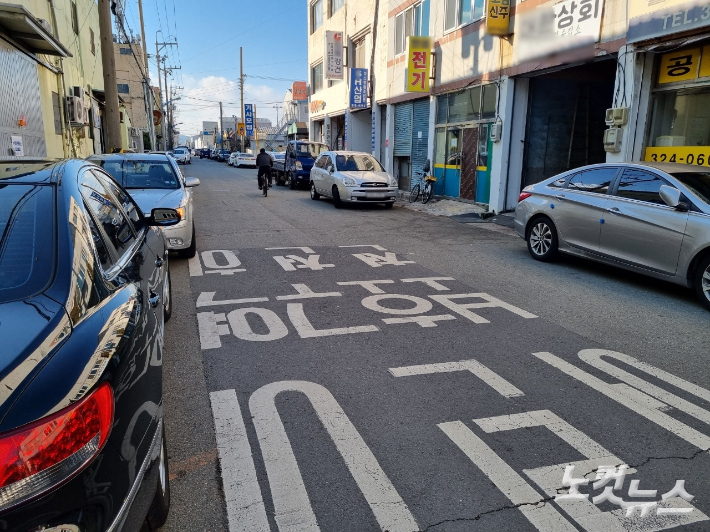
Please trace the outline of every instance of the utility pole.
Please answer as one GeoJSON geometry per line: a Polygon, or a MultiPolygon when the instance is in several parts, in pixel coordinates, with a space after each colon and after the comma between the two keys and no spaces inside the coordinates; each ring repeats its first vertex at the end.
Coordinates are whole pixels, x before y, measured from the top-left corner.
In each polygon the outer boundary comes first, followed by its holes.
{"type": "MultiPolygon", "coordinates": [[[[158,72],[158,77],[159,91],[160,95],[158,99],[163,101],[158,103],[160,109],[163,110],[163,105],[166,105],[169,99],[167,81],[167,73],[165,70],[165,64],[164,64],[164,71],[165,83],[164,92],[161,83],[161,70],[160,66],[161,58],[164,63],[168,57],[161,57],[160,52],[161,49],[167,46],[176,46],[177,42],[165,42],[159,43],[157,39],[157,33],[162,31],[158,30],[156,33],[156,60],[158,72]]],[[[163,125],[163,133],[162,146],[165,151],[167,148],[167,143],[165,131],[167,125],[163,125]]],[[[164,115],[164,120],[167,116],[167,106],[164,115]]]]}
{"type": "Polygon", "coordinates": [[[276,117],[277,115],[276,125],[277,129],[279,126],[279,104],[277,104],[273,105],[273,108],[276,109],[276,117]]]}
{"type": "MultiPolygon", "coordinates": [[[[244,124],[244,82],[242,54],[242,47],[240,47],[240,116],[240,122],[244,124]]],[[[244,144],[244,135],[241,135],[241,144],[240,151],[243,152],[245,151],[244,144]]]]}
{"type": "Polygon", "coordinates": [[[223,116],[223,109],[222,102],[219,102],[220,110],[220,149],[224,149],[224,145],[223,141],[224,139],[223,116]]]}
{"type": "Polygon", "coordinates": [[[144,95],[147,122],[151,143],[151,149],[155,151],[156,140],[155,129],[153,119],[153,92],[150,87],[149,76],[149,66],[143,13],[142,0],[138,0],[139,17],[141,33],[141,40],[145,70],[143,75],[144,95]]]}
{"type": "Polygon", "coordinates": [[[255,157],[259,150],[258,139],[258,122],[256,108],[256,104],[253,104],[254,127],[254,136],[255,146],[253,149],[255,157]]]}
{"type": "Polygon", "coordinates": [[[98,4],[102,62],[105,97],[105,112],[104,119],[106,123],[107,145],[104,149],[109,153],[121,148],[121,135],[118,94],[116,77],[110,2],[109,0],[99,0],[98,4]]]}
{"type": "MultiPolygon", "coordinates": [[[[169,116],[169,105],[171,105],[171,96],[168,92],[167,69],[165,63],[165,57],[163,57],[163,70],[165,86],[165,115],[167,119],[169,116]]],[[[164,150],[168,150],[168,144],[170,133],[171,135],[169,120],[167,124],[167,132],[163,136],[163,146],[164,150]]]]}

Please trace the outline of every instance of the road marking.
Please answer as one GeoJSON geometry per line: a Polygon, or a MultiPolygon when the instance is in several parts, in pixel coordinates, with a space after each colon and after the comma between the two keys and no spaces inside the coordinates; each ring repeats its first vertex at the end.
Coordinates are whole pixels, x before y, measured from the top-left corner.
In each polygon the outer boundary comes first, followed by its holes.
{"type": "Polygon", "coordinates": [[[265,302],[269,301],[268,297],[225,300],[214,300],[214,296],[217,292],[201,292],[197,300],[196,305],[197,308],[203,307],[225,305],[254,303],[265,302]]]}
{"type": "Polygon", "coordinates": [[[220,335],[230,335],[229,325],[225,323],[219,323],[227,321],[224,313],[205,312],[197,313],[199,334],[201,346],[201,350],[220,348],[221,344],[220,335]]]}
{"type": "Polygon", "coordinates": [[[302,381],[284,381],[266,385],[254,392],[249,401],[249,407],[260,444],[263,460],[269,481],[275,512],[275,519],[280,532],[315,532],[320,530],[303,482],[299,467],[275,403],[276,395],[285,392],[298,392],[304,394],[310,401],[319,419],[327,431],[371,509],[382,530],[390,532],[414,532],[420,529],[411,513],[369,448],[331,393],[319,384],[302,381]]]}
{"type": "Polygon", "coordinates": [[[453,421],[437,425],[466,455],[498,488],[521,512],[528,520],[534,526],[541,532],[577,532],[576,528],[548,503],[539,502],[542,498],[538,492],[532,487],[511,467],[502,459],[461,421],[453,421]]]}
{"type": "Polygon", "coordinates": [[[397,324],[416,323],[420,326],[426,328],[437,327],[437,321],[441,321],[456,320],[455,316],[448,314],[444,314],[442,315],[436,315],[414,316],[398,318],[386,318],[382,320],[387,324],[397,324]]]}
{"type": "Polygon", "coordinates": [[[647,396],[649,402],[636,400],[632,395],[639,397],[640,391],[635,394],[624,393],[618,385],[611,385],[548,352],[539,352],[532,355],[545,362],[620,404],[626,407],[702,450],[710,449],[710,437],[683,423],[651,406],[653,399],[647,396]]]}
{"type": "Polygon", "coordinates": [[[430,295],[429,297],[445,306],[451,310],[465,317],[474,323],[481,324],[489,323],[489,321],[481,316],[470,311],[469,309],[491,308],[496,307],[505,309],[524,318],[537,318],[537,316],[505,302],[486,293],[470,293],[466,294],[430,295]],[[485,302],[463,303],[465,304],[454,303],[452,299],[471,298],[483,299],[485,302]]]}
{"type": "Polygon", "coordinates": [[[278,296],[276,299],[280,301],[289,300],[304,299],[313,298],[336,297],[341,297],[343,293],[337,292],[333,292],[317,293],[312,291],[307,285],[303,284],[292,284],[293,288],[299,293],[294,295],[278,296]]]}
{"type": "Polygon", "coordinates": [[[274,247],[272,248],[266,248],[264,249],[268,251],[277,250],[299,250],[307,254],[314,254],[315,252],[314,250],[309,247],[274,247]]]}
{"type": "Polygon", "coordinates": [[[383,251],[387,251],[387,249],[379,245],[347,245],[345,246],[339,246],[337,247],[344,248],[351,248],[366,247],[370,247],[376,249],[374,250],[383,251]]]}
{"type": "Polygon", "coordinates": [[[373,294],[383,294],[386,292],[377,286],[377,284],[393,284],[395,280],[374,280],[370,281],[355,281],[339,282],[336,284],[343,286],[360,286],[364,288],[373,294]]]}
{"type": "Polygon", "coordinates": [[[202,262],[206,268],[218,270],[229,269],[233,269],[241,266],[241,262],[233,251],[229,250],[210,250],[201,252],[202,262]],[[228,263],[225,265],[218,265],[214,254],[221,254],[224,259],[228,263]]]}
{"type": "Polygon", "coordinates": [[[188,259],[189,274],[192,278],[192,276],[203,276],[203,272],[200,261],[199,256],[197,254],[193,257],[188,259]]]}
{"type": "Polygon", "coordinates": [[[380,330],[377,326],[371,325],[348,327],[316,330],[305,315],[302,303],[287,303],[287,312],[291,321],[301,338],[311,338],[328,336],[354,334],[358,333],[377,332],[380,330]]]}
{"type": "Polygon", "coordinates": [[[230,532],[271,532],[255,469],[252,452],[235,390],[231,389],[209,393],[215,425],[216,438],[224,493],[230,532]]]}
{"type": "Polygon", "coordinates": [[[455,281],[454,277],[428,277],[426,278],[417,278],[401,279],[402,282],[407,283],[421,282],[425,284],[430,287],[440,291],[448,291],[451,289],[443,285],[437,281],[455,281]]]}
{"type": "Polygon", "coordinates": [[[525,395],[522,391],[490,369],[486,366],[474,359],[470,359],[457,362],[449,362],[391,368],[388,371],[395,377],[401,377],[463,371],[468,371],[477,377],[504,397],[509,398],[523,396],[525,395]]]}
{"type": "Polygon", "coordinates": [[[370,266],[375,268],[390,265],[399,266],[416,263],[413,261],[402,261],[398,260],[395,253],[389,252],[385,252],[383,256],[371,253],[354,254],[352,255],[370,266]]]}
{"type": "Polygon", "coordinates": [[[231,311],[227,316],[233,334],[238,338],[244,340],[261,342],[278,340],[288,335],[288,329],[276,313],[268,309],[252,307],[250,308],[241,308],[231,311]],[[269,331],[267,334],[259,334],[254,332],[246,319],[246,314],[255,314],[261,318],[269,331]]]}
{"type": "Polygon", "coordinates": [[[430,311],[433,307],[432,303],[425,299],[414,296],[398,294],[382,294],[369,296],[363,299],[361,303],[366,308],[376,312],[397,315],[411,315],[422,314],[430,311]],[[396,299],[408,301],[414,303],[414,307],[407,309],[395,309],[382,306],[379,302],[388,299],[396,299]]]}
{"type": "Polygon", "coordinates": [[[289,255],[287,256],[275,256],[273,257],[282,268],[286,271],[297,271],[297,269],[310,269],[314,271],[320,271],[326,268],[332,268],[336,266],[333,264],[319,264],[320,255],[309,255],[305,258],[294,255],[289,255]]]}

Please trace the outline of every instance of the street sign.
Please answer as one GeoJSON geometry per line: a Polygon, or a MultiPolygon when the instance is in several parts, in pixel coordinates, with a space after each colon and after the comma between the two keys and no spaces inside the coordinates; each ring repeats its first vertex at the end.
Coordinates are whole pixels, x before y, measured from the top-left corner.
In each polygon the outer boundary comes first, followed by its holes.
{"type": "Polygon", "coordinates": [[[237,132],[239,136],[243,136],[246,134],[246,130],[245,125],[243,122],[239,122],[237,128],[237,132]]]}
{"type": "Polygon", "coordinates": [[[351,68],[350,71],[351,76],[350,85],[350,98],[349,107],[352,109],[363,109],[367,108],[368,80],[368,69],[364,68],[351,68]]]}
{"type": "Polygon", "coordinates": [[[485,30],[487,35],[508,35],[511,33],[510,28],[510,0],[488,0],[487,2],[485,30]]]}
{"type": "Polygon", "coordinates": [[[325,66],[324,79],[329,80],[343,80],[343,31],[325,31],[325,66]]]}
{"type": "Polygon", "coordinates": [[[244,111],[246,134],[248,136],[253,136],[254,132],[254,112],[252,104],[244,104],[244,111]]]}
{"type": "Polygon", "coordinates": [[[430,55],[432,43],[430,37],[409,36],[407,80],[406,89],[407,92],[429,92],[429,75],[431,62],[430,55]]]}

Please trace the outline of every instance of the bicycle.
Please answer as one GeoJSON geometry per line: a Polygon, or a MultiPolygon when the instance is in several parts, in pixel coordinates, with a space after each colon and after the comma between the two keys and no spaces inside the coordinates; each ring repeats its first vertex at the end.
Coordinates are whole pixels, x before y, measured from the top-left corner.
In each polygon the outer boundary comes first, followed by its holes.
{"type": "Polygon", "coordinates": [[[430,168],[430,163],[427,159],[422,171],[417,173],[419,177],[419,181],[411,190],[409,199],[410,203],[416,202],[420,194],[422,195],[422,204],[426,204],[431,198],[433,191],[434,183],[438,180],[434,175],[426,175],[430,168]],[[422,181],[424,181],[424,186],[422,192],[422,181]]]}
{"type": "Polygon", "coordinates": [[[268,193],[268,189],[270,188],[271,175],[264,174],[262,175],[258,175],[258,179],[262,180],[261,181],[263,194],[264,197],[267,197],[268,193]]]}

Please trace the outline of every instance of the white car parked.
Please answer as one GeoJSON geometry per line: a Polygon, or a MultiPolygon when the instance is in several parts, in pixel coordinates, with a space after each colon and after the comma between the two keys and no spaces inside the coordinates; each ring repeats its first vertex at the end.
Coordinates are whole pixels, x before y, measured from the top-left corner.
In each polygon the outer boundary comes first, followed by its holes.
{"type": "Polygon", "coordinates": [[[173,156],[178,163],[179,164],[191,164],[191,158],[190,151],[186,148],[175,148],[173,151],[173,156]]]}
{"type": "Polygon", "coordinates": [[[384,203],[387,208],[392,207],[398,194],[398,184],[397,179],[387,173],[381,165],[372,155],[363,152],[341,151],[327,151],[321,153],[316,160],[311,170],[310,179],[311,199],[318,200],[321,195],[331,197],[336,208],[340,208],[343,202],[367,202],[384,203]]]}
{"type": "Polygon", "coordinates": [[[239,152],[235,155],[233,166],[238,167],[245,166],[252,167],[256,167],[256,158],[252,154],[248,153],[239,152]]]}

